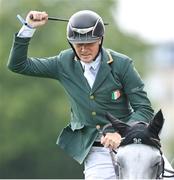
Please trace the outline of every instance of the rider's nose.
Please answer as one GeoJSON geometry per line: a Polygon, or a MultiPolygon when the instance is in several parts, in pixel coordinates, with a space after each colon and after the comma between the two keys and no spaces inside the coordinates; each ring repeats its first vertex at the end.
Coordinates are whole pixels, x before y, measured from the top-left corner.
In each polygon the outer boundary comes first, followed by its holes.
{"type": "Polygon", "coordinates": [[[85,51],[86,47],[85,44],[82,44],[81,46],[81,50],[82,52],[85,51]]]}

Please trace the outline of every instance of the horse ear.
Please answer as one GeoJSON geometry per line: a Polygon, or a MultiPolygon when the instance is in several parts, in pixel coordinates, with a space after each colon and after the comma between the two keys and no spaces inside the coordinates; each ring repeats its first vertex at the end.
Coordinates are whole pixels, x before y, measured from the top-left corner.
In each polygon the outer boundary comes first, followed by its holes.
{"type": "Polygon", "coordinates": [[[156,114],[151,122],[149,123],[148,128],[153,134],[158,135],[160,132],[163,126],[164,122],[164,118],[161,110],[159,110],[156,114]]]}
{"type": "Polygon", "coordinates": [[[115,131],[118,131],[123,137],[125,135],[127,128],[131,127],[127,124],[123,122],[122,122],[111,114],[107,112],[106,114],[106,118],[110,121],[115,131]]]}

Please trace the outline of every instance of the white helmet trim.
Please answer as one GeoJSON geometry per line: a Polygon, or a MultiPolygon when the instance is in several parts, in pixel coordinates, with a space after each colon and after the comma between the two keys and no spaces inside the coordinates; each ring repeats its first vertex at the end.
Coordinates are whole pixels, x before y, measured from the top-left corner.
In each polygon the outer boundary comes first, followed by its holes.
{"type": "Polygon", "coordinates": [[[81,34],[85,34],[91,31],[93,31],[94,27],[86,28],[81,29],[77,28],[73,28],[72,26],[72,29],[73,31],[78,33],[81,34]]]}

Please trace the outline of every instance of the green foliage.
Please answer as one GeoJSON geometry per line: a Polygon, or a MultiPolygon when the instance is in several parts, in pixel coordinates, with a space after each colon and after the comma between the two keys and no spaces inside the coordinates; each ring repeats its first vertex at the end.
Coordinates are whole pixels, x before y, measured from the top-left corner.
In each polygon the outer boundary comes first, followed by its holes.
{"type": "MultiPolygon", "coordinates": [[[[112,8],[116,2],[113,0],[40,0],[13,0],[9,2],[5,0],[0,0],[0,77],[0,127],[1,134],[0,139],[1,143],[0,154],[0,178],[83,178],[82,167],[61,151],[55,144],[57,137],[61,130],[68,123],[69,115],[69,106],[66,95],[63,88],[56,81],[47,79],[34,78],[18,75],[8,71],[6,65],[10,51],[14,33],[18,31],[21,26],[15,15],[19,14],[25,17],[28,11],[33,10],[47,11],[50,16],[53,16],[69,18],[75,12],[82,9],[90,9],[99,13],[105,21],[109,22],[109,26],[106,27],[106,33],[104,46],[126,54],[133,58],[137,64],[143,64],[143,54],[147,48],[143,42],[135,37],[121,33],[112,17],[112,8]]],[[[51,56],[59,53],[62,49],[69,48],[66,38],[66,23],[62,22],[49,22],[46,26],[37,30],[30,44],[29,52],[29,56],[51,56]]]]}

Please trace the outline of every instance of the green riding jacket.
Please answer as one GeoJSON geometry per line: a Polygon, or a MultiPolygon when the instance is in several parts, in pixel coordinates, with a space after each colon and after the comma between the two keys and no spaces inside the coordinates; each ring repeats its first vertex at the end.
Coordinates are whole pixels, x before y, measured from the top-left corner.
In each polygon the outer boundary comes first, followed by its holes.
{"type": "Polygon", "coordinates": [[[84,76],[80,61],[76,59],[73,50],[69,49],[61,52],[56,56],[47,58],[31,58],[27,56],[28,47],[30,38],[20,38],[15,36],[8,63],[8,68],[12,71],[21,74],[40,77],[50,78],[58,80],[66,90],[71,106],[71,114],[70,123],[62,131],[57,141],[57,144],[76,160],[80,163],[82,163],[90,150],[90,149],[98,134],[96,127],[96,125],[102,126],[108,123],[105,117],[106,112],[109,112],[116,117],[124,122],[133,121],[145,121],[147,122],[153,118],[153,111],[150,102],[145,91],[143,90],[144,86],[143,82],[133,65],[132,61],[129,57],[111,50],[102,49],[101,65],[98,72],[96,79],[92,88],[92,90],[88,84],[84,76]]]}

